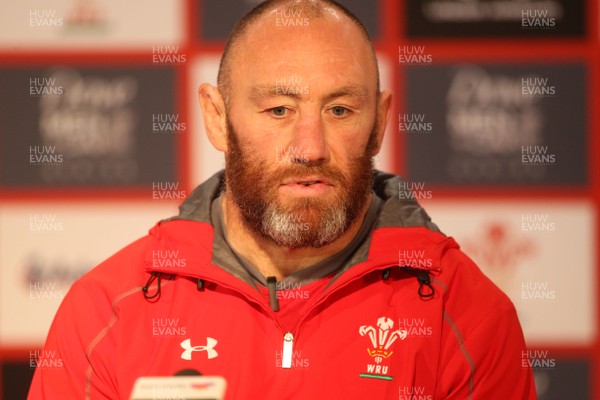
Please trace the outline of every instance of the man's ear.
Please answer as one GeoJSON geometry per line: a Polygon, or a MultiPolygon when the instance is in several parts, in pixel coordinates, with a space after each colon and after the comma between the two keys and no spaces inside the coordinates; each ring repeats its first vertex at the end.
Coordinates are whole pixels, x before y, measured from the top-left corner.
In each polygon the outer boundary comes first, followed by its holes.
{"type": "Polygon", "coordinates": [[[377,142],[377,146],[374,154],[378,154],[381,148],[382,143],[388,120],[391,109],[392,101],[392,94],[388,89],[380,93],[378,101],[377,116],[376,114],[377,122],[377,126],[378,130],[376,133],[377,142]]]}
{"type": "Polygon", "coordinates": [[[215,87],[207,83],[205,83],[199,86],[199,100],[202,111],[204,123],[208,138],[214,147],[220,151],[225,152],[227,148],[227,136],[226,109],[224,100],[219,90],[215,87]]]}

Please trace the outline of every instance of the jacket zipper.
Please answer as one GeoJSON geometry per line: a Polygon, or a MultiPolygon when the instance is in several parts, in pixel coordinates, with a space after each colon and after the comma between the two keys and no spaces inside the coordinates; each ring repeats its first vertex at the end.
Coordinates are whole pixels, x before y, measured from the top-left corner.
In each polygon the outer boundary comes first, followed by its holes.
{"type": "Polygon", "coordinates": [[[214,279],[197,277],[192,277],[196,279],[200,278],[201,279],[211,281],[235,291],[240,292],[250,300],[262,307],[271,317],[283,335],[282,361],[281,366],[284,369],[290,369],[292,365],[293,355],[293,350],[294,334],[291,332],[285,332],[275,315],[272,309],[266,306],[263,298],[254,296],[254,293],[250,293],[237,288],[225,282],[218,279],[214,279]]]}
{"type": "Polygon", "coordinates": [[[260,305],[271,317],[280,330],[283,336],[282,360],[281,369],[291,369],[292,366],[294,341],[297,340],[299,328],[306,319],[318,305],[333,293],[340,289],[370,273],[375,271],[379,271],[397,265],[392,263],[390,264],[382,264],[360,274],[336,286],[331,287],[324,290],[321,295],[301,317],[293,331],[285,331],[277,319],[274,313],[265,303],[263,298],[259,298],[250,293],[241,290],[229,284],[218,279],[211,279],[199,278],[217,283],[230,289],[243,293],[249,299],[260,305]]]}
{"type": "Polygon", "coordinates": [[[301,317],[293,331],[285,333],[283,340],[282,365],[282,368],[286,369],[290,369],[292,365],[293,349],[294,340],[297,338],[300,327],[314,309],[333,293],[339,290],[358,279],[359,279],[368,274],[375,271],[379,271],[396,265],[398,264],[383,264],[358,275],[332,288],[326,288],[321,294],[321,295],[301,317]]]}

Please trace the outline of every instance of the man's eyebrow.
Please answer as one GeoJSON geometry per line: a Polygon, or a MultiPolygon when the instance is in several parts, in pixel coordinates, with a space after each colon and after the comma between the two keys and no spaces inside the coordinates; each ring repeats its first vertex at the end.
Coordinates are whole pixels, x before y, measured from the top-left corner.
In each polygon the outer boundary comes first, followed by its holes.
{"type": "MultiPolygon", "coordinates": [[[[303,91],[295,90],[296,86],[292,85],[258,85],[252,87],[250,91],[250,100],[257,101],[265,98],[282,96],[300,100],[303,96],[303,91]]],[[[324,96],[323,99],[327,102],[340,97],[351,97],[363,101],[368,97],[368,88],[363,85],[347,85],[336,89],[332,92],[324,96]]]]}
{"type": "Polygon", "coordinates": [[[289,97],[296,99],[300,99],[302,96],[299,91],[291,90],[285,90],[290,88],[294,88],[293,84],[289,86],[279,85],[258,85],[252,87],[250,91],[250,100],[257,101],[261,99],[272,97],[276,97],[280,96],[289,97]]]}
{"type": "Polygon", "coordinates": [[[362,101],[366,100],[368,97],[368,88],[363,85],[347,85],[337,89],[333,92],[326,95],[323,99],[327,102],[337,98],[344,97],[348,97],[355,98],[362,101]]]}

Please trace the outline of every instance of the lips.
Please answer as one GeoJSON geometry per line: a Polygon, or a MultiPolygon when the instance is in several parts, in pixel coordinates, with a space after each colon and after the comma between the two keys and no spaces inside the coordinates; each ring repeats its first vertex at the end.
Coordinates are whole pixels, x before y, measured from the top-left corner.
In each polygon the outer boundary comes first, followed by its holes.
{"type": "Polygon", "coordinates": [[[316,180],[312,181],[299,181],[294,184],[301,185],[302,185],[306,187],[311,186],[314,184],[316,184],[323,183],[319,180],[316,180]]]}
{"type": "Polygon", "coordinates": [[[292,186],[297,185],[308,187],[317,184],[321,184],[326,185],[333,186],[332,182],[326,178],[320,177],[309,177],[305,178],[293,178],[285,180],[282,185],[292,186]]]}

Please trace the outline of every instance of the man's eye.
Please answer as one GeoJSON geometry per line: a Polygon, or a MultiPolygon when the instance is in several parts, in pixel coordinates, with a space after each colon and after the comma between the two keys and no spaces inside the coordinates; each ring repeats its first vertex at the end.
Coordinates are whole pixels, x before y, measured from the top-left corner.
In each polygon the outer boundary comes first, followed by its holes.
{"type": "Polygon", "coordinates": [[[280,107],[276,107],[272,108],[269,110],[272,115],[276,117],[282,117],[286,115],[286,108],[282,106],[278,106],[280,107]]]}
{"type": "Polygon", "coordinates": [[[331,110],[332,114],[338,117],[342,117],[347,115],[349,111],[347,108],[340,106],[335,106],[331,108],[331,110]]]}

